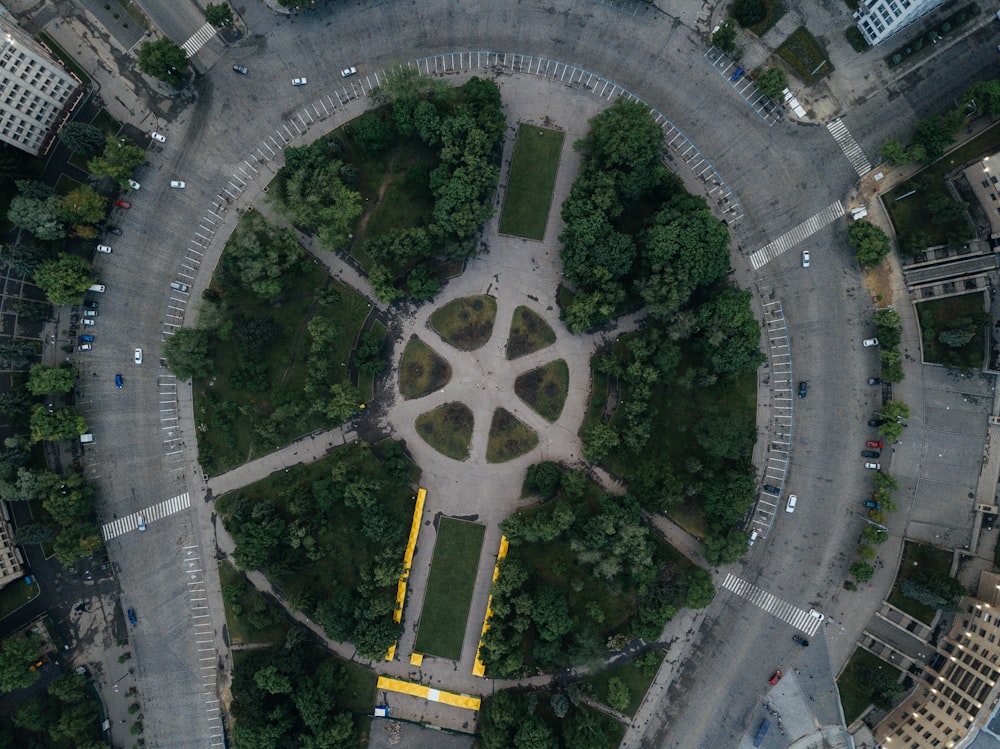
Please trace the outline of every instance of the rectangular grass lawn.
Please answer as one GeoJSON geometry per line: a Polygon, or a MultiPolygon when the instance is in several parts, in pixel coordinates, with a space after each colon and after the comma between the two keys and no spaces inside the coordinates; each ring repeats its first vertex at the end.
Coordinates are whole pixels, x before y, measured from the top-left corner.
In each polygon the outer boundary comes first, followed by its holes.
{"type": "Polygon", "coordinates": [[[543,239],[564,137],[563,132],[526,124],[521,124],[518,129],[499,227],[501,233],[538,240],[543,239]]]}
{"type": "Polygon", "coordinates": [[[423,605],[417,638],[414,648],[417,652],[455,660],[460,660],[464,637],[485,529],[482,525],[442,516],[432,561],[432,566],[423,605]]]}

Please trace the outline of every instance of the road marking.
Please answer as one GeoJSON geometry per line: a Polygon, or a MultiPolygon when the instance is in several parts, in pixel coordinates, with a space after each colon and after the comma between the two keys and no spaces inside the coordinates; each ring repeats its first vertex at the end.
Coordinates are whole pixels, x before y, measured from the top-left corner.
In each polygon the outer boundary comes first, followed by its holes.
{"type": "Polygon", "coordinates": [[[841,120],[838,118],[827,124],[827,129],[833,137],[858,174],[862,177],[873,169],[871,164],[861,148],[841,120]]]}
{"type": "Polygon", "coordinates": [[[812,637],[819,629],[822,620],[812,616],[806,611],[782,600],[747,581],[729,573],[723,581],[724,588],[747,600],[760,608],[812,637]]]}
{"type": "Polygon", "coordinates": [[[758,270],[764,265],[826,226],[833,221],[845,215],[845,210],[841,202],[837,201],[809,218],[760,249],[751,254],[750,261],[753,270],[758,270]]]}
{"type": "Polygon", "coordinates": [[[137,531],[138,516],[142,515],[147,525],[152,522],[182,511],[190,506],[190,495],[186,492],[142,510],[114,520],[102,526],[102,537],[107,541],[131,531],[137,531]]]}
{"type": "Polygon", "coordinates": [[[203,26],[196,31],[190,38],[181,45],[188,57],[192,57],[210,40],[216,35],[216,28],[211,24],[206,22],[203,26]]]}

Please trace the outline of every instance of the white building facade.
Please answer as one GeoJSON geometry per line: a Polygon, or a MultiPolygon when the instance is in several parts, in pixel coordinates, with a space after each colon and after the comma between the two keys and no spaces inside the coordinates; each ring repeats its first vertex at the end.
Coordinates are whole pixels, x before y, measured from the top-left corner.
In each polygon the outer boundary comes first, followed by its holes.
{"type": "Polygon", "coordinates": [[[858,10],[855,14],[858,27],[868,43],[874,46],[884,41],[905,27],[943,4],[944,0],[861,0],[858,10]]]}

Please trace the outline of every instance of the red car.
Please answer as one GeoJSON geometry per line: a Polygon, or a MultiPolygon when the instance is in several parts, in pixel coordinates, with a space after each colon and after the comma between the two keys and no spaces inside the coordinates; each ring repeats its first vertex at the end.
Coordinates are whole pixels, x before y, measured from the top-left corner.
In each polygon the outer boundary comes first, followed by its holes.
{"type": "Polygon", "coordinates": [[[773,676],[769,680],[770,685],[775,685],[779,682],[783,675],[780,670],[776,670],[773,676]]]}
{"type": "Polygon", "coordinates": [[[866,442],[866,446],[870,448],[882,449],[884,444],[882,441],[870,440],[866,442]]]}
{"type": "Polygon", "coordinates": [[[119,199],[114,200],[114,205],[120,208],[128,209],[131,207],[131,203],[127,201],[119,199]]]}

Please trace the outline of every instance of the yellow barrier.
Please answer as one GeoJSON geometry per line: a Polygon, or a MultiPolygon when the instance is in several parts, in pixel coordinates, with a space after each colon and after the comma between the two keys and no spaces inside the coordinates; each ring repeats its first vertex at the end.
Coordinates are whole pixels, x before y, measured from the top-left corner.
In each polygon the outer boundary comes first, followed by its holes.
{"type": "MultiPolygon", "coordinates": [[[[426,497],[426,490],[420,487],[417,494],[408,542],[404,554],[404,566],[397,585],[397,603],[393,615],[394,622],[400,624],[405,597],[408,577],[421,523],[422,511],[426,497]]],[[[387,654],[385,660],[390,661],[394,658],[396,647],[395,642],[387,654]]]]}
{"type": "Polygon", "coordinates": [[[441,690],[417,683],[408,682],[388,677],[380,676],[377,682],[377,688],[409,695],[440,703],[471,710],[480,710],[481,699],[477,697],[441,690]]]}
{"type": "MultiPolygon", "coordinates": [[[[491,603],[492,601],[492,593],[488,599],[487,607],[480,639],[472,672],[474,676],[485,677],[485,666],[480,657],[483,643],[482,639],[489,627],[489,621],[492,615],[491,603]]],[[[499,575],[499,567],[500,561],[506,557],[509,548],[509,544],[505,536],[502,535],[492,580],[495,582],[499,575]]]]}

